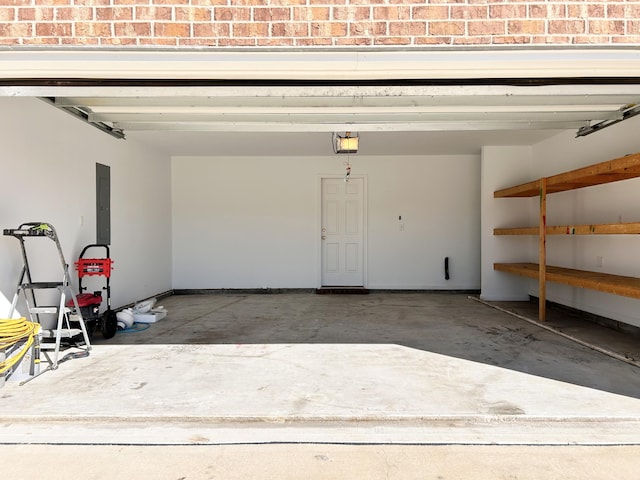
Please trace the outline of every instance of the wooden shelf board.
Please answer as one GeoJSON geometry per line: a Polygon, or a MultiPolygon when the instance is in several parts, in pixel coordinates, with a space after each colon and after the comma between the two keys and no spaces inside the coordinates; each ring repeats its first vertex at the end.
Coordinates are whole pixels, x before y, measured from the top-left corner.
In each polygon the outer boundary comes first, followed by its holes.
{"type": "MultiPolygon", "coordinates": [[[[546,265],[546,281],[564,284],[576,287],[594,290],[622,296],[640,299],[640,278],[616,275],[558,267],[546,265]]],[[[536,279],[538,279],[539,265],[534,263],[494,263],[494,269],[496,270],[536,279]]]]}
{"type": "MultiPolygon", "coordinates": [[[[625,223],[570,225],[547,226],[546,231],[546,235],[595,235],[618,234],[640,234],[640,222],[627,222],[625,223]]],[[[494,235],[539,235],[539,227],[535,227],[497,228],[494,229],[494,235]]]]}
{"type": "Polygon", "coordinates": [[[540,187],[540,181],[538,180],[529,182],[500,190],[494,192],[494,198],[503,198],[526,197],[530,197],[539,195],[540,187]]]}
{"type": "MultiPolygon", "coordinates": [[[[547,193],[555,193],[608,183],[628,179],[640,177],[640,152],[615,159],[552,176],[547,178],[547,193]]],[[[519,197],[530,197],[539,195],[540,187],[540,180],[533,181],[494,192],[494,198],[519,197]]]]}

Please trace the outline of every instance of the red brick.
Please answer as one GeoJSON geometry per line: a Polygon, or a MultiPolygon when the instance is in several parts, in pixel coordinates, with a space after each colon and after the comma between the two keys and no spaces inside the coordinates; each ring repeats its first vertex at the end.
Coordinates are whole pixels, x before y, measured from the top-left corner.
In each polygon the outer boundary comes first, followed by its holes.
{"type": "Polygon", "coordinates": [[[226,37],[230,36],[231,27],[229,23],[194,23],[193,28],[193,33],[194,37],[226,37]]]}
{"type": "Polygon", "coordinates": [[[549,34],[585,34],[585,22],[582,20],[550,20],[549,23],[549,34]]]}
{"type": "Polygon", "coordinates": [[[309,38],[295,39],[295,46],[329,46],[333,44],[333,39],[325,37],[319,38],[321,37],[313,37],[309,38]]]}
{"type": "Polygon", "coordinates": [[[69,21],[73,22],[78,21],[89,21],[94,20],[94,9],[85,7],[66,7],[55,9],[55,19],[58,21],[69,21]]]}
{"type": "MultiPolygon", "coordinates": [[[[73,5],[72,1],[70,0],[38,0],[33,4],[38,7],[43,6],[69,6],[73,5]]],[[[96,0],[99,2],[105,1],[103,0],[96,0]]]]}
{"type": "Polygon", "coordinates": [[[126,5],[124,6],[144,5],[148,5],[150,4],[150,0],[112,0],[112,4],[115,6],[126,5]]]}
{"type": "Polygon", "coordinates": [[[626,23],[626,31],[631,35],[640,35],[640,19],[636,19],[638,20],[628,20],[626,23]]]}
{"type": "Polygon", "coordinates": [[[616,36],[611,39],[612,43],[621,44],[640,44],[640,35],[625,35],[623,36],[616,36]]]}
{"type": "Polygon", "coordinates": [[[269,0],[232,0],[229,5],[255,6],[268,6],[269,4],[269,0]]]}
{"type": "Polygon", "coordinates": [[[312,37],[332,37],[346,36],[347,32],[347,23],[343,22],[315,22],[311,24],[311,28],[310,32],[312,37]]]}
{"type": "Polygon", "coordinates": [[[288,22],[284,22],[280,23],[273,23],[271,27],[271,36],[276,37],[309,37],[309,24],[304,22],[298,22],[294,23],[288,22]]]}
{"type": "Polygon", "coordinates": [[[567,18],[567,9],[565,3],[562,4],[548,5],[547,10],[547,18],[567,18]]]}
{"type": "Polygon", "coordinates": [[[133,7],[102,7],[96,8],[96,19],[104,21],[108,20],[125,21],[129,21],[133,19],[133,7]]]}
{"type": "Polygon", "coordinates": [[[213,19],[216,21],[225,21],[234,22],[251,21],[251,9],[244,7],[215,7],[213,15],[213,19]]]}
{"type": "Polygon", "coordinates": [[[150,22],[124,22],[122,23],[115,23],[114,25],[115,35],[119,37],[150,37],[152,33],[152,28],[150,22]]]}
{"type": "Polygon", "coordinates": [[[472,36],[477,35],[500,35],[505,34],[506,30],[506,22],[502,21],[492,21],[468,21],[468,35],[472,36]]]}
{"type": "Polygon", "coordinates": [[[228,4],[227,0],[191,0],[190,4],[193,6],[200,6],[209,7],[224,6],[228,4]]]}
{"type": "Polygon", "coordinates": [[[81,37],[107,37],[113,35],[112,28],[112,24],[103,22],[79,22],[75,24],[75,35],[81,37]]]}
{"type": "Polygon", "coordinates": [[[211,21],[213,17],[212,14],[213,13],[211,8],[203,7],[176,7],[175,11],[175,15],[176,21],[181,22],[185,21],[194,22],[207,22],[211,21]]]}
{"type": "Polygon", "coordinates": [[[325,6],[321,7],[294,8],[293,13],[293,21],[328,21],[330,18],[330,8],[325,6]]]}
{"type": "Polygon", "coordinates": [[[143,37],[137,39],[138,45],[159,46],[175,46],[179,43],[177,38],[167,37],[160,38],[154,37],[143,37]]]}
{"type": "Polygon", "coordinates": [[[606,35],[601,36],[591,35],[578,35],[573,38],[573,42],[577,44],[588,44],[599,45],[612,43],[610,41],[611,37],[606,35]]]}
{"type": "Polygon", "coordinates": [[[476,36],[472,37],[452,37],[453,44],[458,45],[490,45],[492,41],[492,37],[488,36],[487,37],[483,36],[476,36]]]}
{"type": "Polygon", "coordinates": [[[18,8],[18,20],[23,21],[53,21],[55,14],[55,8],[18,8]]]}
{"type": "Polygon", "coordinates": [[[374,45],[407,45],[411,43],[411,39],[408,37],[382,37],[374,39],[374,45]]]}
{"type": "Polygon", "coordinates": [[[344,7],[341,6],[333,8],[333,20],[356,21],[368,21],[372,19],[372,9],[369,7],[344,7]]]}
{"type": "Polygon", "coordinates": [[[573,5],[568,5],[566,10],[567,14],[567,18],[588,18],[588,6],[585,4],[577,4],[579,5],[571,4],[573,5]]]}
{"type": "Polygon", "coordinates": [[[528,5],[528,17],[531,18],[547,18],[547,6],[545,5],[538,4],[528,5]]]}
{"type": "Polygon", "coordinates": [[[101,40],[105,40],[109,37],[102,38],[96,37],[84,37],[80,38],[76,37],[70,38],[65,37],[60,39],[60,44],[65,45],[72,45],[76,46],[80,45],[85,46],[90,45],[88,46],[100,45],[102,44],[101,40]]]}
{"type": "Polygon", "coordinates": [[[39,37],[52,37],[71,36],[72,32],[72,23],[65,23],[57,22],[55,23],[37,23],[36,26],[35,35],[39,37]]]}
{"type": "Polygon", "coordinates": [[[316,6],[317,5],[346,5],[348,1],[344,0],[309,0],[308,5],[316,6]]]}
{"type": "Polygon", "coordinates": [[[217,42],[217,38],[203,37],[201,38],[197,38],[177,39],[178,45],[187,47],[192,46],[216,46],[217,42]]]}
{"type": "Polygon", "coordinates": [[[31,36],[22,38],[20,43],[26,45],[59,45],[62,43],[58,37],[36,37],[31,36]]]}
{"type": "Polygon", "coordinates": [[[373,45],[373,39],[369,37],[341,37],[336,39],[336,45],[346,46],[351,45],[360,46],[373,45]]]}
{"type": "Polygon", "coordinates": [[[154,7],[136,6],[134,12],[134,19],[137,20],[162,21],[172,21],[172,7],[154,7]]]}
{"type": "Polygon", "coordinates": [[[489,8],[489,18],[496,19],[507,19],[526,18],[526,4],[502,4],[500,5],[491,5],[489,8]]]}
{"type": "Polygon", "coordinates": [[[238,37],[267,37],[269,34],[269,28],[268,24],[252,23],[235,23],[231,24],[232,30],[231,36],[235,38],[238,37]]]}
{"type": "Polygon", "coordinates": [[[222,38],[217,41],[219,47],[247,47],[256,45],[256,41],[251,38],[222,38]]]}
{"type": "Polygon", "coordinates": [[[253,20],[257,22],[283,21],[287,21],[291,19],[291,10],[288,8],[253,8],[253,20]]]}
{"type": "Polygon", "coordinates": [[[187,5],[190,3],[189,0],[151,0],[152,5],[161,5],[159,6],[165,5],[178,6],[183,5],[187,5]]]}
{"type": "Polygon", "coordinates": [[[411,11],[410,7],[404,6],[373,6],[373,18],[376,20],[411,20],[411,11]]]}
{"type": "Polygon", "coordinates": [[[553,35],[554,36],[548,35],[543,36],[535,37],[533,39],[533,43],[540,44],[572,44],[572,37],[567,36],[553,35]]]}
{"type": "Polygon", "coordinates": [[[493,44],[504,44],[508,45],[513,44],[526,44],[531,43],[531,36],[495,36],[491,38],[493,44]]]}
{"type": "Polygon", "coordinates": [[[137,38],[119,37],[103,37],[94,40],[97,41],[102,45],[117,45],[130,46],[137,45],[137,38]]]}
{"type": "Polygon", "coordinates": [[[271,47],[276,46],[276,47],[287,46],[293,46],[294,42],[292,38],[284,38],[281,37],[277,38],[257,39],[256,42],[257,46],[271,47]]]}
{"type": "MultiPolygon", "coordinates": [[[[415,39],[415,43],[419,45],[451,45],[455,39],[452,37],[426,36],[428,37],[419,37],[415,39]]],[[[455,37],[456,39],[460,39],[462,37],[455,37]]]]}
{"type": "Polygon", "coordinates": [[[465,29],[466,23],[462,21],[438,21],[434,22],[429,22],[428,29],[429,35],[443,36],[448,35],[465,35],[465,29]]]}
{"type": "Polygon", "coordinates": [[[483,20],[488,18],[489,11],[487,5],[480,5],[476,6],[451,6],[451,19],[457,19],[483,20]]]}
{"type": "Polygon", "coordinates": [[[507,33],[510,35],[520,34],[539,35],[544,35],[546,28],[546,22],[542,20],[511,20],[507,22],[507,33]]]}
{"type": "Polygon", "coordinates": [[[16,9],[14,8],[0,7],[0,22],[11,22],[15,20],[16,18],[16,9]]]}
{"type": "Polygon", "coordinates": [[[157,37],[190,37],[190,25],[187,23],[165,23],[159,22],[154,24],[153,35],[157,37]]]}
{"type": "Polygon", "coordinates": [[[427,29],[427,22],[389,22],[389,35],[394,36],[425,36],[427,29]]]}
{"type": "Polygon", "coordinates": [[[601,4],[589,4],[588,7],[588,16],[591,17],[600,18],[604,18],[605,16],[605,5],[601,4]]]}
{"type": "Polygon", "coordinates": [[[33,35],[33,31],[32,27],[30,23],[0,23],[0,37],[24,37],[33,35]]]}
{"type": "Polygon", "coordinates": [[[280,6],[278,5],[287,6],[303,6],[307,4],[306,0],[271,0],[267,3],[272,6],[280,6]]]}
{"type": "Polygon", "coordinates": [[[633,4],[627,4],[625,8],[625,14],[624,18],[627,20],[636,19],[640,18],[640,3],[635,3],[633,4]]]}
{"type": "MultiPolygon", "coordinates": [[[[626,6],[619,4],[607,5],[606,11],[607,11],[606,17],[610,19],[617,18],[622,19],[626,17],[626,6]]],[[[604,15],[600,15],[599,18],[604,18],[604,15]]]]}
{"type": "Polygon", "coordinates": [[[360,36],[371,37],[375,37],[387,35],[387,22],[359,22],[349,24],[349,35],[358,37],[360,36]]]}
{"type": "Polygon", "coordinates": [[[444,6],[425,5],[427,6],[416,6],[412,7],[412,17],[414,20],[429,19],[435,20],[436,19],[447,20],[449,16],[449,7],[444,6]]]}
{"type": "Polygon", "coordinates": [[[595,34],[599,35],[606,34],[615,34],[620,35],[625,33],[625,22],[622,20],[590,20],[588,23],[588,28],[589,34],[595,34]]]}

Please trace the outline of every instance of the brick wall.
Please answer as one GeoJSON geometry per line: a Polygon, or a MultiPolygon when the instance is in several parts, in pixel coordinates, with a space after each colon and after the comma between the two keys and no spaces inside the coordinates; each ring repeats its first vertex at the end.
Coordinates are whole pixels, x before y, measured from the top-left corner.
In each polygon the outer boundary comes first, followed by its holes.
{"type": "Polygon", "coordinates": [[[540,44],[557,45],[561,44],[640,45],[640,0],[599,1],[513,0],[425,0],[421,2],[408,0],[0,0],[0,45],[161,46],[196,47],[259,46],[394,46],[540,44]]]}

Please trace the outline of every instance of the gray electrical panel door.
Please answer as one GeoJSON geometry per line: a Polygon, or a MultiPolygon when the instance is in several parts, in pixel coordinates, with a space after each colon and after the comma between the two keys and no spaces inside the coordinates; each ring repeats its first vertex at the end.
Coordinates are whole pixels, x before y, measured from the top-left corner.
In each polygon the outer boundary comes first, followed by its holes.
{"type": "Polygon", "coordinates": [[[102,164],[96,163],[96,225],[97,229],[96,236],[96,243],[101,244],[110,245],[111,241],[110,195],[110,167],[102,164]]]}

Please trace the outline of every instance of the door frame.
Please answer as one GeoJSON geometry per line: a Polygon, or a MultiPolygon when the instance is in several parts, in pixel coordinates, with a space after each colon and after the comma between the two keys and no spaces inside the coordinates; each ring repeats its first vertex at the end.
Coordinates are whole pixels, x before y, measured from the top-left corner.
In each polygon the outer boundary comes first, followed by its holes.
{"type": "MultiPolygon", "coordinates": [[[[330,174],[319,174],[317,181],[317,192],[316,196],[317,202],[316,243],[316,248],[317,256],[316,260],[317,272],[317,287],[322,288],[322,242],[321,238],[322,232],[322,183],[323,179],[344,179],[344,175],[330,174]]],[[[362,214],[363,226],[362,250],[363,258],[363,287],[368,288],[368,175],[364,174],[352,174],[349,178],[362,180],[363,184],[362,214]]]]}

